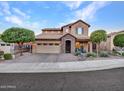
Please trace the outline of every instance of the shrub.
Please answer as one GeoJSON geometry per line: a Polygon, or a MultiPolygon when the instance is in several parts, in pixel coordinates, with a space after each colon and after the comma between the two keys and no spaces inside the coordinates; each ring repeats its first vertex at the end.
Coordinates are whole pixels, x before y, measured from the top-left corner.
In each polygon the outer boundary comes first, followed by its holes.
{"type": "Polygon", "coordinates": [[[4,53],[4,58],[5,60],[9,60],[12,59],[12,54],[8,53],[6,53],[5,55],[4,53]]]}
{"type": "Polygon", "coordinates": [[[122,56],[124,56],[124,52],[123,51],[122,56]]]}
{"type": "Polygon", "coordinates": [[[76,51],[75,54],[75,56],[81,55],[81,52],[80,51],[76,51]]]}
{"type": "Polygon", "coordinates": [[[96,53],[87,53],[87,55],[85,56],[90,57],[96,57],[96,53]]]}
{"type": "Polygon", "coordinates": [[[109,54],[108,53],[104,51],[105,52],[100,52],[99,56],[102,57],[109,57],[109,54]]]}
{"type": "Polygon", "coordinates": [[[3,56],[4,54],[4,51],[0,51],[0,60],[3,56]]]}
{"type": "Polygon", "coordinates": [[[112,55],[116,56],[121,55],[121,53],[117,51],[114,49],[113,48],[112,55]]]}

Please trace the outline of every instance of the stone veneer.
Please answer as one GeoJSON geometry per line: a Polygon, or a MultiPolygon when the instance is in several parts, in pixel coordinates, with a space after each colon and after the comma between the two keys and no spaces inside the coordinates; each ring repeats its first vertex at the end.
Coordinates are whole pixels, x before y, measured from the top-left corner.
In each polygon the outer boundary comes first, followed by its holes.
{"type": "Polygon", "coordinates": [[[61,38],[61,52],[63,53],[67,52],[65,50],[66,40],[70,40],[71,42],[71,53],[74,53],[75,51],[75,38],[72,36],[68,34],[64,36],[61,38]]]}

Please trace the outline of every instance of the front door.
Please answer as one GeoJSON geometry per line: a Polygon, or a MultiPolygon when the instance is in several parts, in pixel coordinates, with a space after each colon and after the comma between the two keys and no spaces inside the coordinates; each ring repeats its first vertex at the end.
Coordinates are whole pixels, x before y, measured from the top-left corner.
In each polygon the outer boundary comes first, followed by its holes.
{"type": "Polygon", "coordinates": [[[71,41],[70,40],[66,40],[65,47],[65,52],[67,53],[71,53],[71,41]]]}

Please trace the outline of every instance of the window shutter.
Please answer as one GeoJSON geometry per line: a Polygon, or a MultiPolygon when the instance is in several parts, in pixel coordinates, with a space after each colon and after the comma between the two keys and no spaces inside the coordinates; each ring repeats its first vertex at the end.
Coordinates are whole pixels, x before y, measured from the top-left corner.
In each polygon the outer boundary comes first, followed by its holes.
{"type": "Polygon", "coordinates": [[[82,27],[82,34],[84,34],[84,29],[82,27]]]}
{"type": "Polygon", "coordinates": [[[76,34],[78,34],[78,29],[76,27],[76,34]]]}

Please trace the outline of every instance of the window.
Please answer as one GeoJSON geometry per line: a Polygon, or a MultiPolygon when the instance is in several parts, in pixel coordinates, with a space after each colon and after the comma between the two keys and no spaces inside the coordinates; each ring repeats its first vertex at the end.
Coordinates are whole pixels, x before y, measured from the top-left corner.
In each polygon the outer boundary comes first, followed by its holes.
{"type": "Polygon", "coordinates": [[[37,43],[37,45],[41,45],[41,43],[37,43]]]}
{"type": "Polygon", "coordinates": [[[1,46],[5,46],[5,44],[1,44],[1,46]]]}
{"type": "Polygon", "coordinates": [[[7,46],[10,46],[10,44],[7,44],[7,46]]]}
{"type": "Polygon", "coordinates": [[[83,28],[79,27],[80,28],[76,28],[76,34],[80,35],[83,34],[83,28]]]}
{"type": "Polygon", "coordinates": [[[60,43],[55,43],[56,46],[60,45],[58,44],[60,43]]]}
{"type": "Polygon", "coordinates": [[[44,32],[47,33],[47,31],[44,32]]]}
{"type": "Polygon", "coordinates": [[[69,31],[69,29],[66,29],[66,33],[70,32],[69,31]]]}
{"type": "Polygon", "coordinates": [[[54,45],[52,44],[54,43],[49,43],[50,46],[54,45]]]}
{"type": "Polygon", "coordinates": [[[47,43],[43,43],[43,45],[47,45],[47,43]]]}

